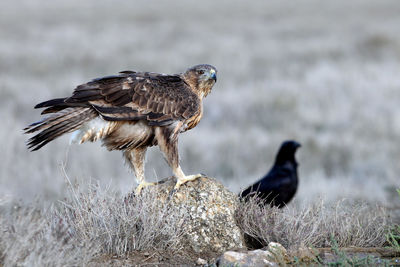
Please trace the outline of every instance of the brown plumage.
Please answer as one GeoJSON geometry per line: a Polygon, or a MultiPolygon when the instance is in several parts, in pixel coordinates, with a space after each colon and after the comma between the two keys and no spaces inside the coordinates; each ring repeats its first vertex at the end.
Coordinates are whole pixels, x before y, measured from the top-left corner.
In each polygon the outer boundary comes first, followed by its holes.
{"type": "Polygon", "coordinates": [[[216,68],[210,65],[205,64],[192,67],[182,74],[169,75],[145,72],[124,71],[117,75],[95,79],[87,83],[77,86],[70,97],[54,99],[40,103],[34,108],[45,108],[41,114],[51,114],[43,120],[32,124],[23,130],[27,133],[40,132],[28,140],[28,147],[33,150],[37,150],[56,138],[66,133],[74,132],[72,141],[80,142],[101,140],[108,150],[122,150],[127,161],[134,170],[139,184],[137,191],[140,192],[141,188],[149,184],[144,180],[144,160],[146,148],[153,145],[158,145],[165,156],[174,173],[178,180],[176,188],[187,181],[195,179],[200,175],[185,176],[180,168],[177,144],[179,133],[189,130],[198,124],[203,114],[202,105],[202,99],[209,94],[216,81],[216,68]]]}

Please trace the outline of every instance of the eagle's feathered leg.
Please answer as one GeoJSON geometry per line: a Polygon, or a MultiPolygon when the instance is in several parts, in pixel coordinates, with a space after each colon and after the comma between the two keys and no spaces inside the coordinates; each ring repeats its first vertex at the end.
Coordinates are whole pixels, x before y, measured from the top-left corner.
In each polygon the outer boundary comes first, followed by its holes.
{"type": "Polygon", "coordinates": [[[133,170],[134,170],[136,178],[138,185],[135,191],[135,195],[139,195],[142,189],[150,185],[155,185],[156,183],[145,182],[144,169],[144,164],[147,147],[138,147],[140,148],[136,148],[129,150],[124,151],[124,155],[128,163],[133,170]]]}
{"type": "MultiPolygon", "coordinates": [[[[155,132],[155,136],[161,151],[162,151],[169,165],[172,169],[173,173],[177,179],[177,182],[172,192],[171,193],[175,192],[181,185],[189,181],[191,181],[203,176],[202,174],[190,175],[186,176],[183,172],[179,164],[178,143],[177,133],[176,129],[171,130],[168,128],[164,128],[158,127],[155,132]]],[[[176,126],[180,128],[180,125],[176,126]]]]}

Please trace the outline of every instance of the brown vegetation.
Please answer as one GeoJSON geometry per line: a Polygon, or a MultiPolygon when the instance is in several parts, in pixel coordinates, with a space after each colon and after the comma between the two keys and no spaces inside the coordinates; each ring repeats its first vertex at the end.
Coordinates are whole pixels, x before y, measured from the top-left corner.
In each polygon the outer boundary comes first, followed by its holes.
{"type": "MultiPolygon", "coordinates": [[[[40,210],[30,207],[11,206],[0,209],[0,247],[1,263],[6,266],[14,264],[37,266],[65,266],[82,265],[101,261],[114,262],[114,264],[150,262],[179,263],[194,263],[197,258],[178,243],[182,233],[179,227],[183,216],[173,206],[153,201],[155,196],[151,192],[144,192],[139,198],[125,198],[116,193],[97,185],[91,185],[88,192],[82,192],[79,186],[70,186],[70,196],[64,201],[47,210],[40,210]]],[[[379,207],[341,201],[332,206],[321,201],[300,209],[288,207],[282,209],[261,207],[254,201],[241,204],[237,212],[237,222],[244,232],[266,244],[271,241],[279,242],[293,252],[306,247],[318,248],[331,246],[332,235],[340,247],[382,247],[386,241],[385,235],[389,229],[390,224],[385,210],[379,207]]],[[[206,260],[214,261],[214,255],[206,260]]]]}

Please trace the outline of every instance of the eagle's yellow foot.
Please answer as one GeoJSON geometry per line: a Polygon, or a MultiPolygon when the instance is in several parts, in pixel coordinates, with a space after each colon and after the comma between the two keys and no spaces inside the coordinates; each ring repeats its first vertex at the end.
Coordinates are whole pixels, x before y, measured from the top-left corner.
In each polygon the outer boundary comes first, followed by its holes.
{"type": "Polygon", "coordinates": [[[154,182],[149,183],[151,182],[147,182],[143,181],[145,182],[141,182],[137,187],[135,190],[135,195],[137,196],[141,193],[142,189],[148,186],[154,185],[158,184],[154,182]]]}
{"type": "Polygon", "coordinates": [[[180,186],[186,183],[186,182],[196,180],[196,179],[201,177],[205,175],[199,174],[195,174],[197,175],[190,175],[182,177],[177,179],[177,182],[174,187],[172,191],[170,192],[169,197],[169,198],[178,190],[180,186]]]}
{"type": "Polygon", "coordinates": [[[176,186],[175,184],[174,190],[178,190],[180,186],[186,183],[186,182],[196,180],[196,179],[201,177],[204,175],[200,174],[195,174],[197,175],[191,175],[185,176],[182,178],[178,178],[177,181],[176,186]]]}

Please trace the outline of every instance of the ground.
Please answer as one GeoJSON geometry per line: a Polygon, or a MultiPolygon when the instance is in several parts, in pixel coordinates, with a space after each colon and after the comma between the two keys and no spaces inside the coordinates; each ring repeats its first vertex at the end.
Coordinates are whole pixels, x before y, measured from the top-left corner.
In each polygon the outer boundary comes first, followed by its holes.
{"type": "MultiPolygon", "coordinates": [[[[116,190],[123,196],[135,187],[133,175],[124,164],[119,152],[108,152],[98,144],[68,146],[69,136],[61,138],[36,153],[27,152],[22,128],[39,118],[39,112],[32,109],[35,104],[51,98],[69,95],[74,87],[91,79],[128,69],[172,73],[180,72],[195,64],[208,63],[218,67],[218,81],[210,95],[205,99],[204,116],[198,127],[180,136],[181,163],[185,173],[204,173],[219,180],[235,194],[264,175],[270,167],[281,142],[287,139],[295,139],[303,145],[298,154],[300,186],[292,206],[298,208],[323,200],[327,203],[333,203],[344,198],[372,203],[391,208],[400,203],[394,188],[399,188],[400,156],[400,110],[398,106],[400,99],[400,37],[398,27],[400,23],[400,6],[396,0],[373,1],[367,0],[322,2],[315,0],[297,2],[233,1],[205,1],[193,3],[178,0],[161,2],[151,1],[61,1],[25,0],[19,2],[4,0],[0,12],[0,112],[2,125],[0,129],[0,207],[6,210],[20,200],[25,206],[47,207],[68,195],[67,175],[72,182],[85,186],[88,180],[116,190]]],[[[146,173],[149,180],[159,180],[171,174],[158,149],[154,147],[148,155],[146,173]]]]}

